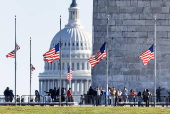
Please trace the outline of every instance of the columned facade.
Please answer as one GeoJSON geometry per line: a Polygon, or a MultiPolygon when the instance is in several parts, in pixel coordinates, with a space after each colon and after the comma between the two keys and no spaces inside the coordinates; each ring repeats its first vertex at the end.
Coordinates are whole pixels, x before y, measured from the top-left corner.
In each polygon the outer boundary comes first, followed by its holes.
{"type": "MultiPolygon", "coordinates": [[[[82,79],[74,79],[70,82],[72,83],[70,84],[75,86],[72,86],[72,90],[74,90],[73,93],[75,95],[79,95],[83,94],[87,92],[90,86],[91,81],[90,80],[82,79]]],[[[60,81],[58,80],[53,80],[45,79],[43,80],[39,80],[39,90],[41,95],[45,94],[44,93],[44,91],[48,91],[49,89],[53,89],[54,87],[59,88],[59,85],[57,83],[61,84],[60,83],[60,81]]],[[[66,88],[68,90],[69,81],[65,79],[63,79],[62,82],[62,87],[66,88]]]]}

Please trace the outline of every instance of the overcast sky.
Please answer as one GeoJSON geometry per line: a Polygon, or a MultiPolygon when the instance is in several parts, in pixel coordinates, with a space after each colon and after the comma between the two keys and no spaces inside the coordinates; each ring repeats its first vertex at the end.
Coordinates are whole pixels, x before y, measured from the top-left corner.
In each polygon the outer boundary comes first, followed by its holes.
{"type": "MultiPolygon", "coordinates": [[[[34,91],[39,88],[39,81],[38,75],[44,71],[44,67],[43,54],[49,49],[51,41],[56,33],[60,30],[59,29],[60,14],[62,17],[62,29],[67,24],[68,20],[68,9],[72,1],[73,0],[0,0],[0,37],[1,41],[0,50],[0,78],[1,76],[0,83],[0,95],[3,95],[4,90],[8,87],[14,91],[15,91],[15,71],[14,60],[16,59],[10,58],[6,58],[6,55],[14,49],[15,33],[15,14],[17,17],[17,42],[21,49],[17,53],[17,95],[29,95],[29,65],[30,57],[29,52],[30,46],[29,42],[31,36],[32,40],[32,63],[36,69],[33,73],[32,80],[32,94],[34,94],[34,91]]],[[[81,8],[80,13],[80,17],[81,23],[88,32],[92,33],[92,12],[93,0],[77,0],[77,5],[81,8]]]]}

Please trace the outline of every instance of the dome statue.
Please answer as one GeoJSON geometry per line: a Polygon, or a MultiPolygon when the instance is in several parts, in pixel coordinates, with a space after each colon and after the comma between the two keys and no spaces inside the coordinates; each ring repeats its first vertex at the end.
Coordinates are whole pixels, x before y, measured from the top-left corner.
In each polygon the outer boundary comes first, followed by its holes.
{"type": "MultiPolygon", "coordinates": [[[[61,52],[61,57],[62,55],[61,64],[61,77],[62,81],[61,85],[68,90],[69,86],[70,88],[71,86],[73,95],[78,95],[86,93],[91,85],[91,66],[88,61],[88,59],[92,54],[92,35],[87,31],[84,28],[81,24],[79,18],[79,13],[80,9],[77,4],[76,0],[72,0],[72,2],[69,8],[68,7],[69,13],[69,18],[68,23],[65,27],[65,28],[58,32],[54,37],[51,42],[50,49],[60,42],[60,34],[61,36],[61,45],[62,43],[61,52]],[[70,65],[73,70],[72,78],[71,82],[67,80],[67,72],[70,65]]],[[[54,87],[59,88],[60,86],[60,64],[59,60],[55,60],[53,63],[49,63],[45,61],[44,72],[39,74],[39,90],[41,95],[45,94],[44,91],[49,91],[49,89],[54,89],[54,87]]]]}

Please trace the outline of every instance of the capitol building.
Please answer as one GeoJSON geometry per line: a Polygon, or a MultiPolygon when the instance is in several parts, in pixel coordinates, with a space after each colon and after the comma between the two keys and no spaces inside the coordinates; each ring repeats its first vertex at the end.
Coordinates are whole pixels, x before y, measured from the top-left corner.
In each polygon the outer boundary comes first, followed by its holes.
{"type": "MultiPolygon", "coordinates": [[[[71,54],[71,67],[73,70],[71,85],[73,95],[78,95],[86,93],[91,85],[91,66],[89,62],[88,63],[88,59],[92,54],[92,38],[91,34],[84,29],[80,22],[79,15],[80,8],[78,6],[76,2],[76,0],[72,0],[72,2],[69,8],[68,7],[69,12],[69,16],[68,23],[65,27],[65,28],[58,32],[53,38],[50,45],[50,49],[60,42],[60,31],[61,33],[61,39],[62,45],[61,49],[62,53],[62,61],[61,82],[62,87],[66,88],[66,90],[70,87],[69,84],[70,83],[67,79],[67,73],[70,62],[70,56],[71,54]],[[70,54],[70,49],[71,49],[71,53],[70,54]]],[[[44,72],[39,74],[39,91],[41,95],[45,95],[44,91],[49,91],[49,89],[54,89],[54,87],[59,88],[60,86],[60,67],[59,60],[55,60],[53,63],[49,63],[46,61],[44,61],[44,72]]]]}

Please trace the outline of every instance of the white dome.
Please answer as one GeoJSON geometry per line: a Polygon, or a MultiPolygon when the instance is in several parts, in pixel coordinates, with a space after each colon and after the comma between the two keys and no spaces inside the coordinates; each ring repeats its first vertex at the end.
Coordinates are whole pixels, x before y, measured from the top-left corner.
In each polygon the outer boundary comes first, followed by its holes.
{"type": "Polygon", "coordinates": [[[57,87],[67,87],[68,89],[68,85],[73,87],[74,89],[73,94],[77,95],[78,94],[82,94],[86,92],[91,84],[91,66],[88,61],[88,58],[91,56],[92,52],[92,35],[84,29],[82,25],[80,23],[79,16],[79,12],[80,8],[77,7],[76,0],[72,0],[72,4],[70,5],[69,12],[69,19],[68,23],[65,27],[65,28],[58,32],[54,37],[51,42],[50,49],[60,42],[60,35],[61,37],[62,46],[60,52],[61,57],[61,61],[57,60],[52,63],[47,63],[49,62],[45,61],[44,72],[39,74],[39,78],[40,84],[39,82],[40,88],[40,94],[44,94],[44,90],[45,92],[51,88],[57,87]],[[73,69],[72,80],[73,81],[68,82],[67,77],[68,72],[68,68],[69,68],[73,69]],[[76,90],[79,89],[79,91],[76,90]],[[74,88],[73,86],[74,83],[74,88]]]}
{"type": "MultiPolygon", "coordinates": [[[[82,28],[72,27],[70,28],[65,28],[61,30],[61,39],[63,46],[62,44],[62,49],[67,50],[69,49],[70,41],[70,37],[71,39],[71,46],[73,50],[92,50],[92,38],[91,34],[84,29],[82,28]]],[[[58,42],[59,44],[60,38],[60,32],[58,32],[54,37],[51,43],[50,48],[54,47],[58,42]]]]}

